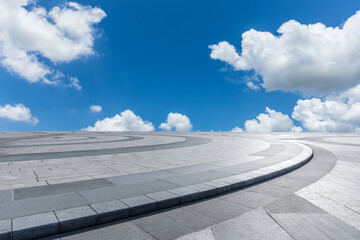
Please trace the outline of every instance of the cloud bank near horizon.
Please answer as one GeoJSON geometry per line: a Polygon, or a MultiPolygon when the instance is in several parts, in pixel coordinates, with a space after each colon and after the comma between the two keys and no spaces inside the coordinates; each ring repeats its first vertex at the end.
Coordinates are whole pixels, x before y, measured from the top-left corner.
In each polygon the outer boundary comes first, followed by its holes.
{"type": "Polygon", "coordinates": [[[154,127],[152,123],[151,122],[142,120],[142,118],[136,115],[135,114],[135,113],[128,109],[124,111],[119,114],[117,114],[113,117],[109,117],[102,120],[97,120],[94,126],[89,126],[85,128],[82,129],[82,131],[154,131],[154,127]]]}
{"type": "Polygon", "coordinates": [[[166,131],[172,131],[170,130],[181,131],[191,131],[193,127],[191,123],[189,118],[185,115],[178,113],[172,113],[172,112],[168,114],[166,122],[160,124],[159,128],[166,131]]]}

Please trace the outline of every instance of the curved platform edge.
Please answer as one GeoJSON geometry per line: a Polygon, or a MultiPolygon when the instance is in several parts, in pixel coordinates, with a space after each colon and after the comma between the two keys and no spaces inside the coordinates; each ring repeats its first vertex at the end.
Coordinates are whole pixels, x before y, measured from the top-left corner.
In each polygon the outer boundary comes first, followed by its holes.
{"type": "Polygon", "coordinates": [[[0,240],[5,239],[31,239],[44,237],[114,221],[121,220],[151,212],[167,208],[173,207],[211,197],[235,190],[237,190],[278,177],[299,168],[309,162],[313,156],[313,152],[311,148],[305,145],[295,142],[303,149],[302,153],[286,161],[267,167],[245,173],[208,182],[176,188],[165,191],[156,192],[124,199],[100,203],[62,210],[4,220],[0,221],[0,240]]]}

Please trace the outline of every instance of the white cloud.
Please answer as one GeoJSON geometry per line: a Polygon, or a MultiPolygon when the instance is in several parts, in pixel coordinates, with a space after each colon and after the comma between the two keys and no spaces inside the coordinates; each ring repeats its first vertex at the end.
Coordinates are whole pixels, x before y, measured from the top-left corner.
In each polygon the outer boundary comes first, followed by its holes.
{"type": "Polygon", "coordinates": [[[292,114],[292,118],[296,119],[302,123],[303,127],[312,132],[360,132],[360,103],[347,103],[338,101],[330,100],[323,100],[316,98],[311,98],[313,99],[298,100],[297,105],[295,106],[292,114]]]}
{"type": "MultiPolygon", "coordinates": [[[[301,127],[294,126],[293,122],[289,117],[289,116],[276,111],[266,107],[266,113],[262,113],[257,116],[256,119],[248,120],[246,121],[244,125],[245,131],[250,132],[299,132],[303,131],[301,127]]],[[[231,131],[241,131],[242,129],[238,127],[236,127],[231,131]]]]}
{"type": "Polygon", "coordinates": [[[0,105],[0,117],[10,119],[8,120],[17,121],[21,121],[31,123],[35,125],[40,121],[36,118],[37,117],[32,116],[30,109],[26,107],[22,104],[15,104],[14,106],[7,104],[3,106],[0,105]]]}
{"type": "MultiPolygon", "coordinates": [[[[106,15],[102,9],[95,7],[85,6],[72,2],[67,3],[61,7],[54,7],[48,12],[46,9],[36,5],[35,1],[29,0],[0,0],[0,61],[2,65],[10,71],[18,74],[23,78],[30,82],[42,82],[50,84],[59,85],[50,75],[56,75],[59,71],[55,71],[44,62],[45,58],[53,63],[69,62],[80,57],[94,55],[93,46],[95,31],[93,25],[101,21],[106,15]]],[[[76,78],[68,76],[70,84],[67,86],[72,86],[78,89],[81,88],[76,78]]]]}
{"type": "Polygon", "coordinates": [[[247,84],[247,88],[248,87],[253,90],[256,91],[260,89],[260,87],[256,85],[252,82],[247,82],[246,86],[247,84]]]}
{"type": "Polygon", "coordinates": [[[70,83],[66,86],[71,87],[73,87],[77,89],[77,90],[81,90],[82,88],[78,79],[79,78],[73,77],[69,77],[69,79],[70,83]]]}
{"type": "Polygon", "coordinates": [[[239,127],[236,127],[231,130],[233,132],[244,132],[244,130],[243,129],[239,127]]]}
{"type": "Polygon", "coordinates": [[[90,107],[89,107],[91,112],[96,113],[103,111],[102,110],[102,106],[98,105],[90,105],[90,107]]]}
{"type": "Polygon", "coordinates": [[[344,91],[357,85],[360,79],[360,59],[358,54],[360,51],[360,13],[360,11],[348,19],[341,27],[327,27],[321,23],[305,25],[293,20],[284,23],[278,30],[279,35],[276,36],[269,32],[262,32],[252,29],[242,34],[241,50],[241,54],[237,53],[235,47],[225,41],[209,46],[212,50],[210,55],[212,59],[218,59],[231,65],[237,70],[249,70],[254,69],[256,73],[263,77],[263,82],[262,86],[269,91],[277,90],[292,91],[300,91],[306,95],[315,95],[320,96],[334,92],[344,91]]]}
{"type": "Polygon", "coordinates": [[[360,84],[358,84],[358,85],[344,92],[340,93],[337,97],[343,100],[343,101],[347,101],[352,104],[353,103],[360,102],[360,84]]]}
{"type": "Polygon", "coordinates": [[[235,68],[240,70],[242,68],[240,68],[236,66],[240,64],[239,61],[241,61],[240,57],[235,48],[235,47],[226,41],[222,41],[217,44],[211,45],[208,47],[212,50],[209,56],[213,59],[217,60],[217,59],[225,62],[235,67],[235,68]]]}
{"type": "Polygon", "coordinates": [[[130,110],[124,110],[119,116],[118,114],[113,117],[102,119],[104,120],[97,120],[94,126],[89,126],[81,130],[85,131],[154,131],[154,128],[152,123],[147,121],[143,121],[140,117],[136,115],[130,110]]]}
{"type": "Polygon", "coordinates": [[[177,113],[169,113],[167,117],[167,121],[164,123],[160,123],[162,124],[158,127],[161,129],[169,131],[175,129],[175,131],[191,131],[193,126],[192,125],[189,118],[185,115],[177,113]]]}
{"type": "Polygon", "coordinates": [[[61,86],[69,88],[73,87],[78,90],[81,90],[82,88],[80,84],[80,82],[78,78],[70,76],[65,76],[62,72],[58,71],[56,71],[56,72],[52,77],[51,81],[50,81],[46,83],[51,84],[55,86],[61,86]]]}

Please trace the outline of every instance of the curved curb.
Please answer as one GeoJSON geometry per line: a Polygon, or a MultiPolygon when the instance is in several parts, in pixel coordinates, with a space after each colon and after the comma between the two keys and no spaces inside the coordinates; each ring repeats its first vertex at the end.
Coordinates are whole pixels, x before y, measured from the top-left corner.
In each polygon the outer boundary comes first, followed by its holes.
{"type": "Polygon", "coordinates": [[[313,156],[313,152],[311,148],[303,144],[295,143],[303,147],[303,152],[295,157],[283,162],[274,165],[249,172],[208,182],[182,187],[172,189],[113,201],[105,202],[73,208],[10,219],[0,221],[0,240],[7,239],[11,240],[39,238],[83,228],[113,221],[120,220],[163,209],[172,207],[211,197],[242,188],[257,183],[274,178],[294,170],[309,162],[313,156]]]}

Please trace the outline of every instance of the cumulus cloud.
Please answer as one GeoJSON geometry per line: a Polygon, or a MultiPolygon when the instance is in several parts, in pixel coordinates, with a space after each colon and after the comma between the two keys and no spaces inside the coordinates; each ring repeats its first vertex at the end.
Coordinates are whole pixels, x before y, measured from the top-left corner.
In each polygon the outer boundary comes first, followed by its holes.
{"type": "Polygon", "coordinates": [[[81,130],[85,131],[154,131],[154,128],[152,123],[147,121],[143,121],[140,117],[136,115],[130,110],[125,110],[118,115],[118,114],[113,117],[102,119],[104,120],[97,120],[94,126],[89,126],[81,130]]]}
{"type": "Polygon", "coordinates": [[[102,110],[102,106],[98,105],[90,105],[90,107],[89,107],[91,112],[96,113],[103,111],[102,110]]]}
{"type": "Polygon", "coordinates": [[[243,129],[239,127],[236,127],[231,130],[233,132],[244,132],[244,130],[243,129]]]}
{"type": "MultiPolygon", "coordinates": [[[[78,58],[95,54],[93,48],[93,44],[96,32],[93,25],[100,22],[106,15],[102,9],[96,7],[86,6],[73,2],[69,2],[59,7],[57,6],[48,11],[44,8],[36,5],[33,0],[0,0],[0,61],[3,66],[11,72],[15,73],[30,82],[41,82],[55,85],[59,85],[59,71],[55,71],[43,60],[47,60],[53,63],[69,62],[78,58]]],[[[78,79],[74,77],[67,76],[69,83],[64,85],[81,89],[78,79]]]]}
{"type": "Polygon", "coordinates": [[[26,107],[22,104],[18,104],[12,105],[7,104],[3,106],[0,105],[0,117],[8,119],[14,121],[19,121],[31,123],[35,125],[40,121],[36,118],[37,117],[32,116],[30,109],[26,107]]]}
{"type": "Polygon", "coordinates": [[[293,110],[292,117],[302,123],[303,127],[312,132],[360,132],[360,103],[347,103],[331,100],[322,100],[318,98],[311,98],[313,99],[299,100],[293,110]]]}
{"type": "Polygon", "coordinates": [[[167,117],[167,121],[163,123],[159,126],[160,129],[168,131],[175,129],[175,131],[191,131],[193,126],[192,125],[189,118],[185,115],[178,113],[169,113],[167,117]]]}
{"type": "Polygon", "coordinates": [[[278,90],[291,91],[300,91],[305,95],[309,95],[322,96],[334,92],[344,91],[357,85],[360,79],[360,60],[359,56],[360,48],[360,11],[352,16],[340,27],[328,27],[321,23],[311,24],[307,25],[291,20],[282,24],[278,30],[278,35],[274,35],[269,32],[262,32],[252,29],[242,34],[241,53],[238,53],[233,45],[225,41],[209,46],[212,51],[210,55],[212,59],[217,59],[225,62],[233,66],[235,70],[255,70],[256,74],[261,75],[263,80],[262,86],[268,91],[278,90]]]}
{"type": "MultiPolygon", "coordinates": [[[[266,107],[266,113],[261,113],[255,118],[257,119],[247,120],[244,125],[245,131],[250,132],[303,132],[301,127],[294,126],[293,121],[289,117],[289,116],[276,111],[266,107]]],[[[236,127],[231,131],[242,132],[242,128],[236,127]]]]}

